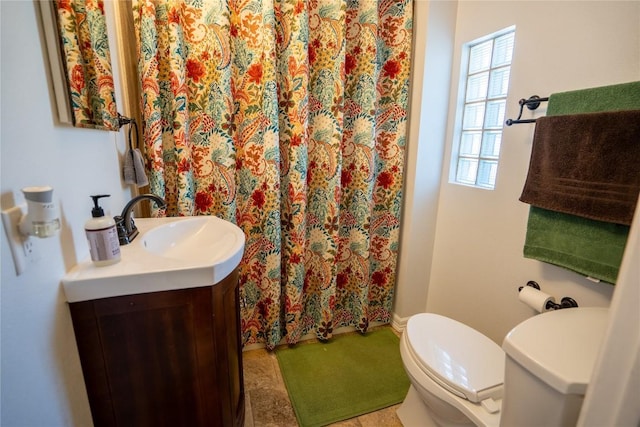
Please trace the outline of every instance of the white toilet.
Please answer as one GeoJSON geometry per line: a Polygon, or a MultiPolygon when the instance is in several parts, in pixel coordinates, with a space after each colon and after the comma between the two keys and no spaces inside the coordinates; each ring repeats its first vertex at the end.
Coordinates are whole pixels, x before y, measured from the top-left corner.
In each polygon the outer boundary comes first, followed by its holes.
{"type": "Polygon", "coordinates": [[[435,314],[423,313],[411,317],[402,335],[400,346],[401,356],[411,384],[408,394],[397,413],[404,427],[453,426],[546,426],[572,426],[576,424],[584,396],[608,321],[608,309],[588,307],[557,310],[533,316],[512,329],[504,339],[502,349],[491,340],[477,331],[455,320],[435,314]]]}

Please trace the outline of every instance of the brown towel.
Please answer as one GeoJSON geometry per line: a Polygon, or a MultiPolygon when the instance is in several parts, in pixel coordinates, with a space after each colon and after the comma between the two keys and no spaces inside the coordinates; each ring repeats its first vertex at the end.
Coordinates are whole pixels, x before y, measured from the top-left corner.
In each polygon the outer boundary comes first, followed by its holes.
{"type": "Polygon", "coordinates": [[[537,207],[606,222],[630,225],[640,189],[640,110],[630,110],[544,117],[537,118],[528,176],[520,200],[537,207]]]}

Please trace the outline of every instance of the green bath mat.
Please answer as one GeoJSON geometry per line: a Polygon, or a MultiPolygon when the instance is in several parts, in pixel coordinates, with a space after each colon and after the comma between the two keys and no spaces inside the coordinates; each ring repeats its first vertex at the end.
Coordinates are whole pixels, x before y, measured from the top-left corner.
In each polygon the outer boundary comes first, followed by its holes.
{"type": "Polygon", "coordinates": [[[303,427],[322,426],[381,409],[402,402],[408,390],[410,383],[404,370],[399,350],[399,338],[387,327],[386,327],[369,332],[365,335],[354,333],[334,336],[331,340],[325,343],[299,344],[292,347],[280,347],[275,351],[287,389],[299,423],[303,427]]]}

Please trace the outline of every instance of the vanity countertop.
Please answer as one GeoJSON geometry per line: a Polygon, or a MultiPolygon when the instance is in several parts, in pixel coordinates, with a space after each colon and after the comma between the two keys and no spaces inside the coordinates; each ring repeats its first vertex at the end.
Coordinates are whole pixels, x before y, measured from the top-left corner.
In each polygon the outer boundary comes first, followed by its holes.
{"type": "Polygon", "coordinates": [[[119,296],[214,285],[229,275],[239,264],[243,256],[245,240],[244,233],[235,225],[214,216],[198,216],[193,217],[141,218],[134,219],[140,234],[130,244],[121,246],[121,261],[115,264],[99,267],[94,265],[89,257],[75,266],[63,277],[62,282],[68,303],[119,296]]]}

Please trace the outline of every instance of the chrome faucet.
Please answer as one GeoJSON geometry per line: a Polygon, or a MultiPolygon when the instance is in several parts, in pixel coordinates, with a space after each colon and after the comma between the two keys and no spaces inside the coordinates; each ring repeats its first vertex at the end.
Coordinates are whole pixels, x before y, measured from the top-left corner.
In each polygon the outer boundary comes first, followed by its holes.
{"type": "Polygon", "coordinates": [[[126,245],[132,242],[139,233],[131,215],[135,204],[142,200],[147,199],[154,201],[157,207],[160,209],[166,208],[166,204],[165,200],[153,194],[142,194],[131,199],[125,206],[121,214],[121,215],[114,217],[118,234],[120,245],[126,245]]]}

